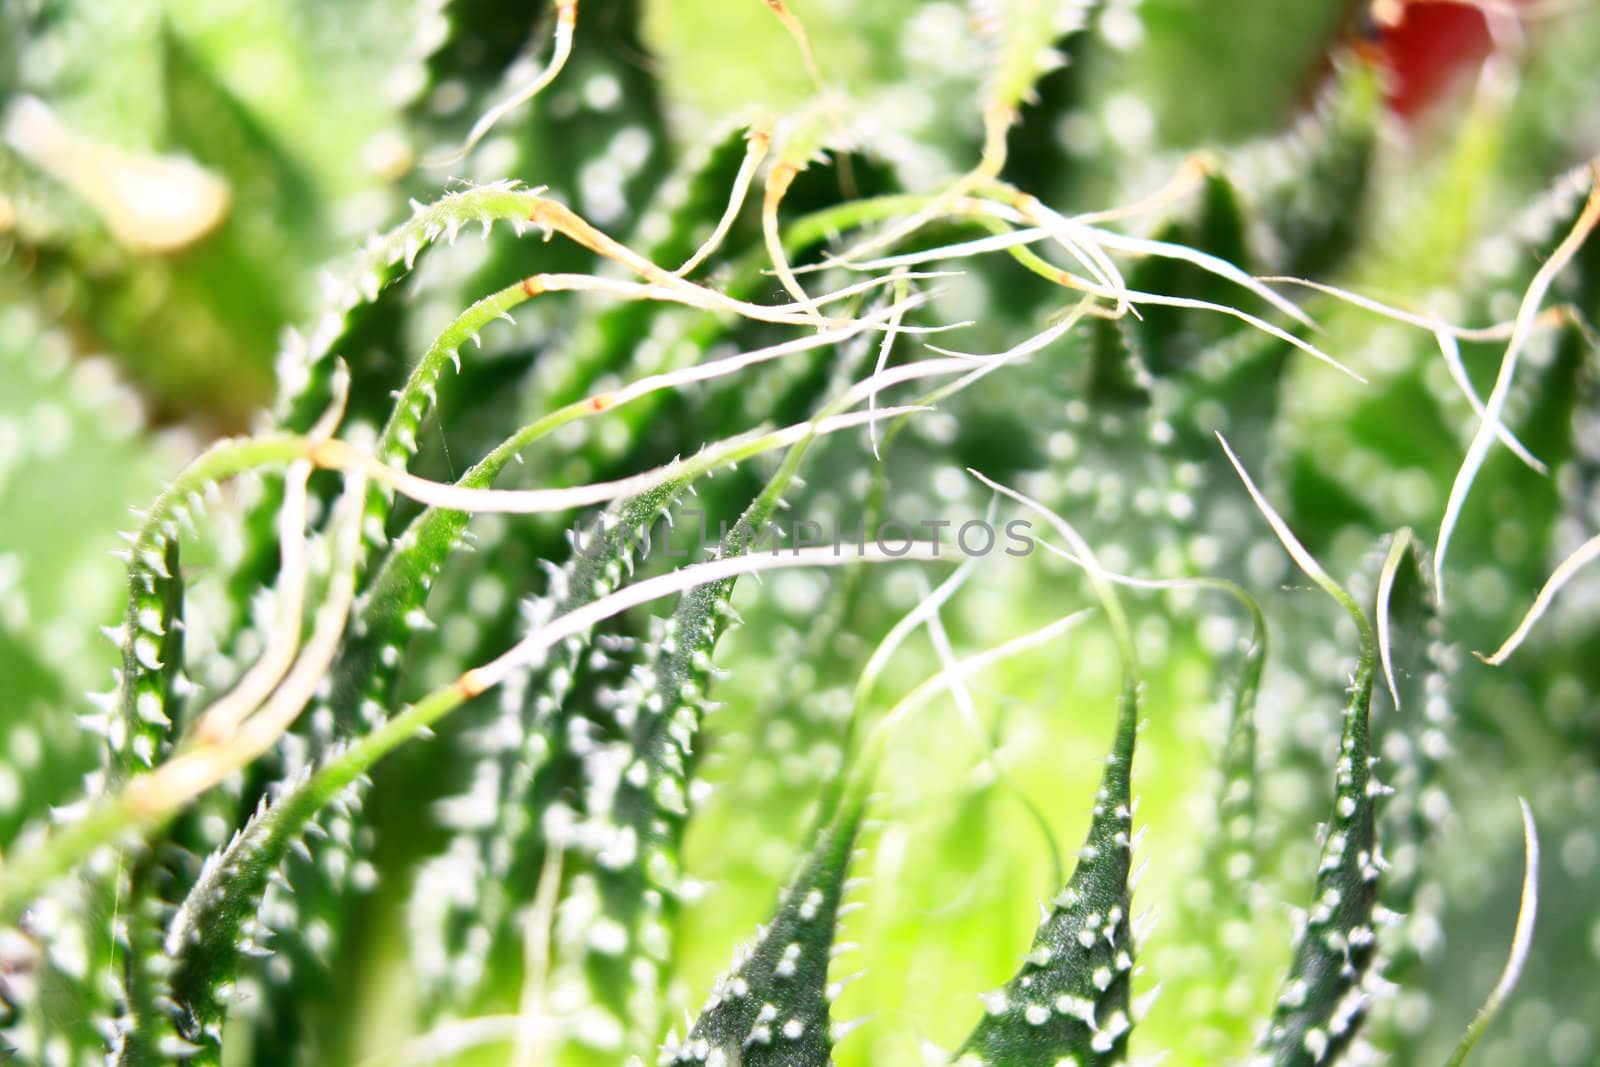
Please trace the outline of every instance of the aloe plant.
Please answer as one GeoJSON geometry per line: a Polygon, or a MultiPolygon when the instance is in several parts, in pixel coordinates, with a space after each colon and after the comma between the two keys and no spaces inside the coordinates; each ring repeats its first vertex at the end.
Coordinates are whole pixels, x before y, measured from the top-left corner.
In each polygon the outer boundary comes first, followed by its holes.
{"type": "Polygon", "coordinates": [[[1108,1065],[1163,1054],[1185,1063],[1463,1062],[1582,1063],[1593,1054],[1592,895],[1568,890],[1598,863],[1593,732],[1594,384],[1600,195],[1591,131],[1550,118],[1594,105],[1594,13],[1374,3],[1343,27],[1337,3],[1316,4],[1269,30],[1249,8],[1037,0],[838,8],[808,3],[352,4],[347,27],[314,2],[230,16],[184,0],[114,9],[66,0],[0,14],[0,275],[8,388],[0,407],[0,662],[11,700],[0,722],[0,1045],[22,1064],[513,1063],[1108,1065]],[[1422,32],[1463,33],[1458,87],[1412,51],[1422,32]],[[90,42],[124,41],[101,70],[90,42]]]}

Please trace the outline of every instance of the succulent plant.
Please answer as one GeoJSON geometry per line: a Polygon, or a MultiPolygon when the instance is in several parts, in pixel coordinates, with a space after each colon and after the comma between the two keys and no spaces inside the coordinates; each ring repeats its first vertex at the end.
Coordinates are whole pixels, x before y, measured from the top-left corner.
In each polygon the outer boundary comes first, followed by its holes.
{"type": "Polygon", "coordinates": [[[1596,935],[1597,714],[1595,329],[1600,310],[1600,137],[1570,116],[1595,105],[1595,13],[1507,5],[1319,4],[1269,30],[1248,5],[1021,0],[918,4],[702,3],[290,3],[228,14],[188,0],[112,6],[53,0],[0,13],[0,357],[0,664],[11,701],[0,721],[0,1044],[24,1064],[912,1064],[1079,1067],[1127,1062],[1312,1064],[1483,1060],[1571,1066],[1594,1055],[1596,935]],[[114,566],[101,553],[122,502],[144,498],[114,566]],[[322,276],[314,269],[347,235],[377,229],[322,276]],[[1417,43],[1461,41],[1449,64],[1417,43]],[[110,667],[110,692],[76,698],[110,667]]]}

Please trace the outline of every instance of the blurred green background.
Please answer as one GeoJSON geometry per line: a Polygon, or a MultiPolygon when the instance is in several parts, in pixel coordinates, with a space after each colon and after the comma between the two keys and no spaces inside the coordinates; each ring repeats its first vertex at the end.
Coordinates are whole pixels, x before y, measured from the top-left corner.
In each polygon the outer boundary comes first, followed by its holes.
{"type": "MultiPolygon", "coordinates": [[[[547,45],[547,6],[486,0],[280,0],[276,2],[3,0],[0,34],[0,677],[14,697],[0,714],[0,738],[25,780],[0,766],[0,842],[26,811],[67,798],[88,754],[72,718],[114,660],[94,631],[118,612],[117,530],[207,439],[260,423],[285,330],[316,323],[320,270],[455,181],[415,161],[457,141],[478,111],[547,45]]],[[[1509,88],[1474,88],[1475,58],[1458,56],[1453,87],[1417,116],[1386,115],[1348,200],[1303,177],[1318,144],[1314,100],[1353,17],[1342,1],[1109,0],[1014,132],[1008,178],[1065,213],[1125,202],[1155,187],[1189,152],[1202,151],[1243,188],[1256,239],[1275,213],[1303,220],[1307,270],[1405,305],[1435,304],[1466,322],[1504,319],[1550,242],[1524,208],[1600,148],[1600,14],[1590,5],[1532,25],[1523,53],[1497,58],[1509,88]]],[[[1240,986],[1218,991],[1184,968],[1193,844],[1205,821],[1223,691],[1240,631],[1233,606],[1188,596],[1134,598],[1150,693],[1137,786],[1150,866],[1137,900],[1159,912],[1141,983],[1167,982],[1133,1048],[1181,1064],[1208,1062],[1186,1042],[1193,1006],[1231,997],[1261,1008],[1286,960],[1291,905],[1307,898],[1352,634],[1333,606],[1303,586],[1214,455],[1159,472],[1220,517],[1206,534],[1171,533],[1133,507],[1144,469],[1124,461],[1120,434],[1141,432],[1143,415],[1097,399],[1087,418],[1068,402],[1096,387],[1063,359],[995,376],[898,447],[888,467],[898,509],[916,518],[981,514],[986,500],[961,472],[972,465],[1082,515],[1110,564],[1141,574],[1199,573],[1219,558],[1267,602],[1275,646],[1261,709],[1270,864],[1240,986]],[[1075,485],[1077,469],[1114,484],[1075,485]]],[[[1060,652],[1020,659],[983,677],[983,738],[941,705],[891,755],[863,899],[842,936],[861,945],[838,1017],[872,1017],[838,1052],[843,1065],[920,1063],[922,1041],[953,1048],[977,1018],[975,995],[1011,974],[1055,878],[1051,858],[1080,839],[1112,719],[1116,658],[1105,635],[1088,626],[1060,652]]],[[[1438,835],[1424,856],[1430,925],[1415,927],[1416,979],[1376,1025],[1399,1063],[1440,1063],[1504,960],[1521,880],[1517,794],[1530,798],[1545,837],[1544,906],[1529,975],[1481,1051],[1481,1063],[1571,1066],[1600,1062],[1600,662],[1600,587],[1575,585],[1526,651],[1498,672],[1463,655],[1452,687],[1461,729],[1429,805],[1438,835]]],[[[759,0],[585,0],[573,63],[533,111],[522,110],[454,173],[547,186],[613,234],[640,233],[664,175],[739,120],[793,113],[811,92],[791,41],[759,0]]],[[[924,591],[909,573],[874,579],[845,606],[833,582],[799,573],[740,588],[747,624],[725,646],[709,798],[691,833],[689,872],[707,887],[685,916],[681,1001],[693,1007],[791,867],[838,749],[839,710],[863,651],[924,591]],[[815,624],[834,611],[852,619],[837,631],[815,624]]],[[[1370,594],[1377,536],[1403,523],[1430,539],[1472,424],[1428,338],[1322,303],[1323,347],[1374,379],[1367,389],[1301,360],[1177,405],[1214,404],[1308,547],[1370,594]]],[[[1453,549],[1452,637],[1469,650],[1497,645],[1555,563],[1600,526],[1595,349],[1566,341],[1537,345],[1512,412],[1515,429],[1553,471],[1542,479],[1498,454],[1485,469],[1453,549]]],[[[924,189],[975,159],[982,63],[960,4],[795,0],[829,84],[850,94],[862,174],[924,189]]],[[[391,868],[327,1014],[344,1061],[384,1055],[405,1030],[407,870],[434,833],[409,795],[438,796],[450,779],[423,747],[386,766],[374,815],[391,868]]],[[[441,253],[345,354],[354,364],[404,369],[466,301],[575,252],[505,239],[441,253]]],[[[580,334],[584,304],[539,312],[518,339],[487,338],[481,371],[426,430],[422,467],[444,477],[494,437],[475,404],[541,408],[537,341],[580,334]]],[[[986,567],[947,617],[957,648],[978,649],[1010,638],[1083,602],[1070,567],[1038,557],[986,567]]],[[[982,263],[938,298],[936,319],[978,319],[956,346],[997,351],[1035,330],[1049,294],[1004,264],[982,263]]],[[[864,486],[824,457],[798,513],[849,515],[864,486]]],[[[1555,295],[1600,320],[1600,253],[1591,245],[1555,295]]],[[[881,705],[938,669],[929,647],[896,660],[881,705]]],[[[1470,376],[1487,393],[1500,349],[1466,345],[1470,376]]],[[[1283,261],[1282,230],[1241,252],[1263,264],[1283,261]]]]}

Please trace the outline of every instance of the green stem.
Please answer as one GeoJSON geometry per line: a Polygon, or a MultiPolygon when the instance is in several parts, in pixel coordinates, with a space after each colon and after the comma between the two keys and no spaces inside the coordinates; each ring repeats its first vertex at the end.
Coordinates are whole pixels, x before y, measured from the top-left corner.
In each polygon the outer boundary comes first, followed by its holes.
{"type": "Polygon", "coordinates": [[[135,555],[164,541],[166,537],[162,528],[176,519],[179,509],[187,506],[188,498],[232,477],[260,468],[284,465],[307,456],[308,440],[298,435],[281,433],[252,437],[225,439],[214,444],[185,467],[154,502],[133,544],[135,555]]]}

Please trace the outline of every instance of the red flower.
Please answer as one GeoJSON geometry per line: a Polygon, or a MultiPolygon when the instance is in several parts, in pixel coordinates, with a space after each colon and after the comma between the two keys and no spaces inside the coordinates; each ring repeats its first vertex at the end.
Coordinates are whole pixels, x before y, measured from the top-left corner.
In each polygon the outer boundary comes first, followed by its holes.
{"type": "Polygon", "coordinates": [[[1378,0],[1364,4],[1360,17],[1358,50],[1371,62],[1380,63],[1389,71],[1388,99],[1391,109],[1409,119],[1422,111],[1443,92],[1474,72],[1493,48],[1487,16],[1472,4],[1435,0],[1378,0]]]}

